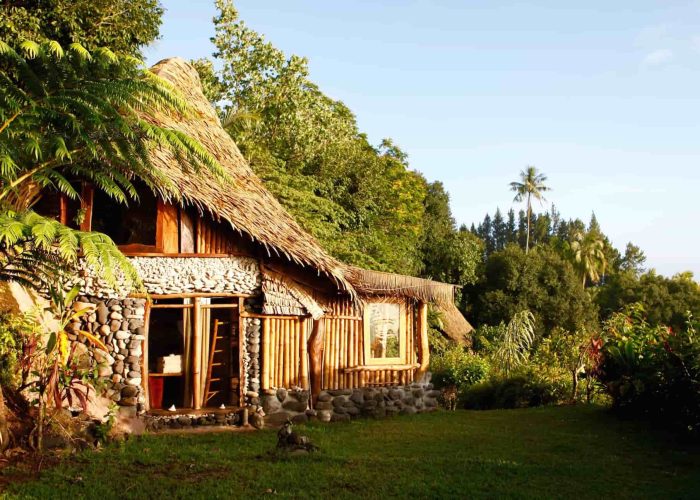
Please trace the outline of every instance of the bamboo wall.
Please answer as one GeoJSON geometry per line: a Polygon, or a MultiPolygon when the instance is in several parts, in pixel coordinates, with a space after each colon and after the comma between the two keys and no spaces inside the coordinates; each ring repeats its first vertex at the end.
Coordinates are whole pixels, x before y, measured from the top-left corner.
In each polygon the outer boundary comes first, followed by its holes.
{"type": "Polygon", "coordinates": [[[261,387],[265,389],[282,387],[289,388],[297,386],[308,390],[308,367],[307,344],[308,335],[311,330],[311,320],[303,317],[287,316],[262,316],[262,343],[261,348],[262,354],[261,387]]]}
{"type": "MultiPolygon", "coordinates": [[[[322,389],[339,389],[407,384],[413,382],[417,364],[416,325],[414,314],[414,305],[408,301],[402,310],[406,317],[401,322],[407,331],[402,347],[402,368],[384,369],[380,367],[365,366],[364,333],[363,317],[350,301],[342,300],[327,304],[332,310],[325,315],[324,353],[322,389]]],[[[313,326],[312,319],[293,316],[276,316],[260,315],[263,320],[261,385],[263,389],[298,386],[309,389],[307,342],[313,326]]]]}
{"type": "MultiPolygon", "coordinates": [[[[386,369],[380,370],[369,367],[364,370],[353,370],[353,368],[365,365],[364,334],[363,317],[349,301],[337,301],[333,306],[333,310],[325,316],[324,362],[323,367],[323,389],[334,389],[405,384],[413,381],[414,369],[386,369]]],[[[402,364],[408,366],[416,363],[414,308],[411,303],[406,302],[404,311],[406,318],[402,323],[407,328],[406,340],[402,344],[402,364]]]]}

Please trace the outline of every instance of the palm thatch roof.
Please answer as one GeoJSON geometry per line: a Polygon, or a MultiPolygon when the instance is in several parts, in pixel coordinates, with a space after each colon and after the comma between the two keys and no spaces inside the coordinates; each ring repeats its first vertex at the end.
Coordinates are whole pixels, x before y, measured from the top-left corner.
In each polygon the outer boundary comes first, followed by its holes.
{"type": "Polygon", "coordinates": [[[474,329],[471,324],[467,321],[457,307],[453,304],[442,306],[436,306],[441,317],[442,327],[441,329],[446,336],[459,344],[463,344],[470,345],[471,343],[469,335],[474,329]]]}
{"type": "Polygon", "coordinates": [[[454,303],[456,285],[453,285],[435,281],[392,273],[369,270],[353,266],[346,266],[345,275],[348,280],[359,293],[367,295],[380,295],[407,296],[422,301],[446,306],[454,303]]]}
{"type": "Polygon", "coordinates": [[[225,219],[239,232],[245,233],[265,247],[270,255],[277,254],[299,265],[311,267],[335,281],[341,289],[354,293],[344,276],[342,264],[327,254],[313,237],[303,230],[264,186],[262,182],[254,173],[230,136],[223,128],[214,110],[204,95],[197,71],[185,59],[171,58],[159,62],[151,68],[151,72],[171,83],[183,95],[195,112],[190,116],[155,115],[145,119],[181,131],[198,140],[220,163],[229,177],[231,185],[224,186],[217,181],[187,174],[179,167],[179,163],[170,150],[160,149],[153,151],[151,158],[152,163],[166,174],[177,186],[182,194],[183,200],[210,211],[215,218],[225,219]]]}

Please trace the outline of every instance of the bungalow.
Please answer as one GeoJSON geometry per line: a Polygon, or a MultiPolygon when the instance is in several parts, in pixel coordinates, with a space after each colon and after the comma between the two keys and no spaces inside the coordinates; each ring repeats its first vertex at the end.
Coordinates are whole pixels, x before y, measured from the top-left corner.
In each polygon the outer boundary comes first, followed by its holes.
{"type": "Polygon", "coordinates": [[[81,301],[95,304],[95,312],[73,326],[71,340],[81,345],[80,328],[99,334],[109,352],[80,348],[96,359],[100,377],[106,381],[106,394],[127,414],[147,416],[154,425],[188,425],[181,417],[199,422],[234,422],[242,407],[255,414],[302,420],[313,414],[322,420],[342,420],[358,414],[375,415],[418,411],[436,406],[435,391],[425,383],[428,366],[427,306],[432,303],[444,312],[449,335],[460,340],[472,329],[454,306],[455,286],[423,279],[360,269],[337,261],[294,221],[252,171],[204,96],[196,70],[182,59],[169,59],[156,64],[151,71],[175,85],[197,112],[194,117],[150,117],[197,138],[225,168],[231,181],[226,190],[214,180],[183,174],[169,151],[153,150],[152,162],[176,184],[182,196],[175,202],[142,186],[137,204],[123,207],[85,182],[79,207],[63,197],[46,192],[36,209],[68,223],[78,211],[83,215],[80,228],[107,233],[134,264],[146,288],[140,293],[108,285],[86,266],[80,271],[81,301]]]}

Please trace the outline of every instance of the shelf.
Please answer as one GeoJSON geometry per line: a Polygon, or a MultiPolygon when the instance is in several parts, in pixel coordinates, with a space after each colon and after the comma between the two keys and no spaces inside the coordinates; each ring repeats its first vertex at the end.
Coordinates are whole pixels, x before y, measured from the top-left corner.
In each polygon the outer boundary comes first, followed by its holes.
{"type": "Polygon", "coordinates": [[[183,376],[183,372],[171,373],[155,373],[151,372],[150,374],[149,372],[149,377],[176,377],[183,376]]]}

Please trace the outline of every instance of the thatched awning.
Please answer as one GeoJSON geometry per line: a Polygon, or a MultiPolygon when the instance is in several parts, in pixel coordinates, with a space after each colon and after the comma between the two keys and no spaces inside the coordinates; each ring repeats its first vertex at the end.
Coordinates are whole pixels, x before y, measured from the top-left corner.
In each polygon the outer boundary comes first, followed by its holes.
{"type": "Polygon", "coordinates": [[[454,304],[455,290],[456,286],[436,281],[391,273],[368,270],[353,266],[346,266],[345,276],[358,293],[369,295],[400,296],[413,298],[428,303],[433,303],[439,305],[447,305],[454,304]]]}
{"type": "Polygon", "coordinates": [[[314,238],[302,229],[265,187],[249,166],[231,137],[223,128],[213,108],[203,94],[198,72],[188,63],[179,57],[161,61],[150,69],[153,73],[173,84],[196,112],[190,117],[158,115],[146,119],[183,132],[197,139],[223,166],[231,181],[225,186],[213,179],[184,172],[171,151],[163,149],[153,151],[151,158],[154,165],[165,173],[180,189],[183,200],[211,213],[214,217],[226,220],[238,231],[246,234],[265,247],[270,254],[282,256],[299,265],[308,266],[329,277],[341,288],[353,294],[353,290],[343,275],[341,264],[325,252],[314,238]]]}
{"type": "Polygon", "coordinates": [[[441,329],[446,336],[459,344],[471,344],[469,335],[474,329],[471,324],[467,321],[457,307],[453,303],[446,306],[437,306],[437,309],[440,314],[442,322],[442,327],[441,329]]]}

